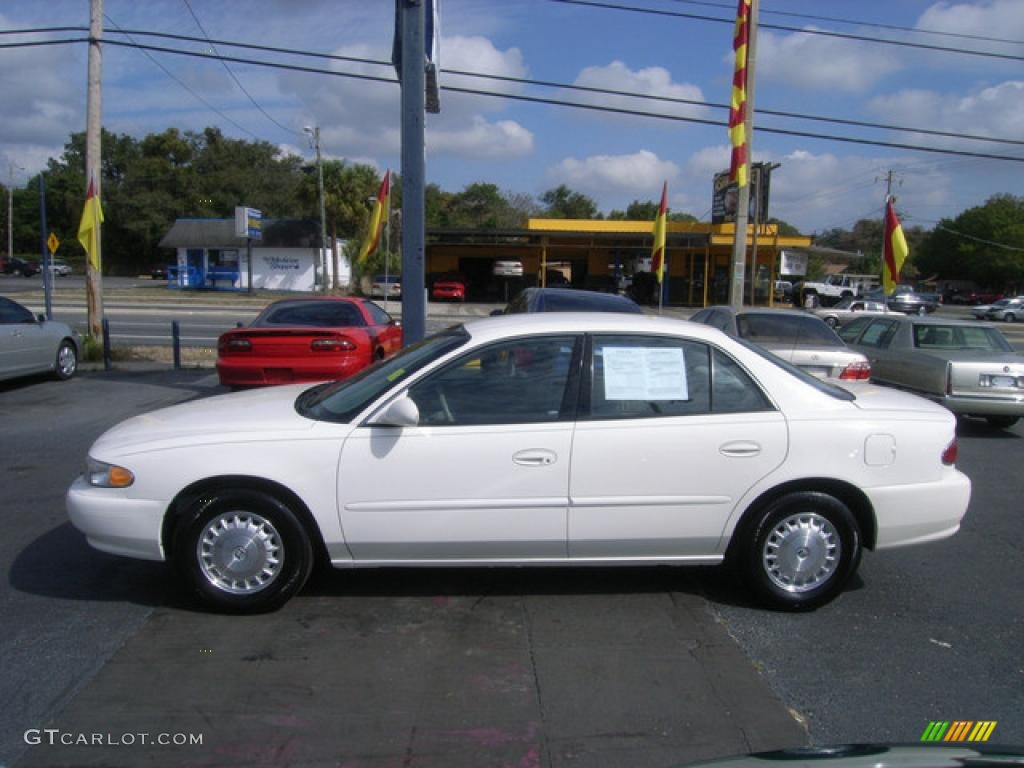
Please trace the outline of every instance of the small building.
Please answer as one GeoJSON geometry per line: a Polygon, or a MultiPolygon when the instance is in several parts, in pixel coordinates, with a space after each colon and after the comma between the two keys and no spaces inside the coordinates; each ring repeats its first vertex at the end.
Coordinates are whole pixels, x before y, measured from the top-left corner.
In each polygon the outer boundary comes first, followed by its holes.
{"type": "MultiPolygon", "coordinates": [[[[320,231],[318,222],[305,220],[264,220],[262,224],[262,239],[252,241],[252,264],[249,268],[247,240],[235,235],[235,219],[178,219],[159,243],[160,247],[174,249],[176,257],[168,269],[169,286],[185,289],[248,290],[251,274],[252,288],[259,289],[310,292],[317,288],[316,268],[319,252],[320,231]]],[[[335,262],[338,266],[339,285],[347,286],[351,278],[351,267],[343,252],[344,241],[338,239],[334,244],[337,261],[329,248],[324,254],[328,285],[332,284],[335,262]]]]}

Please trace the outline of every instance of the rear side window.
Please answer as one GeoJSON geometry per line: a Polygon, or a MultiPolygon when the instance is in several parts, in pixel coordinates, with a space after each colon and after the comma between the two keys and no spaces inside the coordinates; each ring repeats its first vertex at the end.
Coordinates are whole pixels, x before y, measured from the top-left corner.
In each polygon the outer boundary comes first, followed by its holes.
{"type": "Polygon", "coordinates": [[[875,320],[865,331],[861,337],[859,343],[860,345],[878,348],[886,348],[889,344],[896,332],[899,324],[893,320],[875,320]]]}

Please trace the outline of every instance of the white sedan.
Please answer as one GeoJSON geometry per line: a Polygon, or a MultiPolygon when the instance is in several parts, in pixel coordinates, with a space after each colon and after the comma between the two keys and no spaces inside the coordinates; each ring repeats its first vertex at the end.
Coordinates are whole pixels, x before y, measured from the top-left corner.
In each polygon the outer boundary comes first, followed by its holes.
{"type": "Polygon", "coordinates": [[[551,313],[494,317],[450,328],[343,382],[277,387],[204,399],[135,417],[109,430],[91,446],[86,473],[68,489],[69,518],[97,549],[130,557],[175,561],[188,584],[208,606],[235,613],[275,609],[301,589],[317,559],[339,568],[393,566],[732,564],[760,600],[780,608],[812,608],[833,599],[859,565],[862,548],[884,549],[942,539],[956,533],[969,501],[970,481],[956,469],[955,418],[947,410],[916,396],[860,382],[840,389],[711,327],[660,317],[605,313],[551,313]]]}

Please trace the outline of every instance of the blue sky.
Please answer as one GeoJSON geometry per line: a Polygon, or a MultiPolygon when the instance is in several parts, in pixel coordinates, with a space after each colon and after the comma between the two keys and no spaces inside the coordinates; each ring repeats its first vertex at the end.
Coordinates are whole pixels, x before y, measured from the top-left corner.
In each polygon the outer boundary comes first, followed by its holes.
{"type": "MultiPolygon", "coordinates": [[[[655,200],[667,179],[672,210],[709,217],[712,176],[729,162],[725,128],[601,113],[464,94],[442,93],[442,114],[428,116],[427,179],[455,192],[476,181],[494,182],[507,191],[537,196],[562,182],[593,197],[604,213],[635,200],[655,200]]],[[[722,103],[730,96],[732,27],[728,24],[534,0],[441,0],[442,70],[446,68],[722,103]]],[[[399,168],[399,89],[394,85],[236,64],[230,70],[273,121],[261,114],[220,63],[166,54],[151,53],[188,91],[139,50],[105,45],[103,123],[108,130],[139,136],[173,127],[198,130],[214,124],[230,136],[268,140],[286,152],[312,155],[301,127],[319,124],[327,156],[399,168]]],[[[1020,62],[912,49],[763,28],[759,37],[755,99],[757,108],[1024,140],[1024,71],[1020,62]]],[[[1024,162],[970,159],[760,132],[755,125],[754,159],[782,163],[773,176],[772,213],[811,233],[880,214],[886,171],[895,171],[903,221],[927,227],[997,193],[1024,194],[1024,162]]],[[[384,0],[105,0],[107,37],[117,27],[203,37],[188,5],[211,38],[374,59],[390,58],[394,3],[384,0]]],[[[6,184],[12,162],[17,185],[59,153],[69,134],[85,128],[86,45],[0,50],[0,174],[6,184]]],[[[762,0],[762,23],[842,32],[1024,56],[1024,44],[878,29],[875,23],[1024,42],[1024,0],[929,2],[922,0],[762,0]],[[861,22],[857,25],[788,16],[784,12],[829,16],[861,22]]],[[[442,84],[641,109],[725,121],[725,111],[460,77],[442,72],[442,84]]],[[[758,116],[757,125],[1024,157],[1024,147],[758,116]]],[[[88,24],[88,0],[9,0],[0,7],[0,30],[88,24]]],[[[731,1],[621,0],[622,5],[731,19],[731,1]]],[[[276,56],[277,61],[392,77],[388,67],[276,56]]],[[[140,40],[200,52],[208,45],[136,37],[140,40]]],[[[221,46],[221,54],[268,59],[267,54],[221,46]]],[[[48,37],[5,35],[1,43],[48,37]]]]}

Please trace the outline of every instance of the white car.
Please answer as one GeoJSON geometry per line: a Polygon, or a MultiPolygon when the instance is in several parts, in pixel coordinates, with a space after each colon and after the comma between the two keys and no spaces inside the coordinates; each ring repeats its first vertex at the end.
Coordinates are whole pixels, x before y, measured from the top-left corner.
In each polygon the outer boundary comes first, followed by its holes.
{"type": "Polygon", "coordinates": [[[834,329],[839,327],[855,316],[877,314],[887,314],[891,313],[884,301],[870,300],[849,296],[842,299],[832,307],[813,310],[813,313],[834,329]]]}
{"type": "Polygon", "coordinates": [[[711,328],[669,318],[615,313],[536,313],[481,319],[433,336],[343,382],[275,387],[194,401],[133,418],[107,431],[90,448],[86,473],[69,488],[66,502],[71,520],[99,550],[138,558],[175,561],[188,584],[208,606],[233,613],[275,609],[301,589],[317,559],[339,568],[397,566],[733,564],[762,601],[788,609],[812,608],[834,598],[857,568],[863,548],[878,550],[942,539],[957,532],[970,498],[970,480],[956,469],[955,420],[949,411],[920,397],[860,382],[843,389],[816,379],[756,347],[711,328]]]}
{"type": "Polygon", "coordinates": [[[382,275],[375,276],[372,282],[370,292],[370,297],[393,298],[400,298],[402,293],[401,288],[401,279],[399,275],[382,275]]]}
{"type": "Polygon", "coordinates": [[[522,277],[524,273],[522,261],[499,260],[494,262],[492,270],[494,276],[499,277],[522,277]]]}

